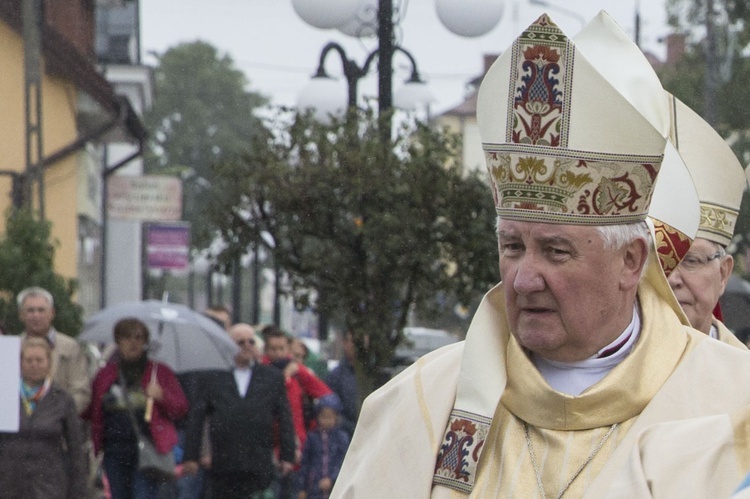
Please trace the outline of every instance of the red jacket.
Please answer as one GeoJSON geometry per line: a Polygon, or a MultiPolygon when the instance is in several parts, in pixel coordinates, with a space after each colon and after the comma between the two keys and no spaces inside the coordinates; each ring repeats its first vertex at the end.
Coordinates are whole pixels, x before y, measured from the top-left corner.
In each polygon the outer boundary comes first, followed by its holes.
{"type": "MultiPolygon", "coordinates": [[[[153,443],[158,452],[166,453],[171,451],[178,441],[177,432],[173,422],[185,416],[188,410],[188,402],[175,375],[169,367],[161,363],[156,363],[157,368],[156,377],[158,383],[163,390],[163,400],[154,403],[152,418],[149,425],[153,443]]],[[[103,447],[104,431],[104,414],[102,402],[103,397],[118,378],[118,362],[110,362],[99,370],[93,382],[91,403],[84,416],[91,420],[91,426],[92,438],[96,454],[100,453],[103,447]]],[[[141,382],[144,391],[150,381],[154,362],[148,360],[141,382]]]]}
{"type": "MultiPolygon", "coordinates": [[[[296,435],[299,441],[299,449],[303,449],[307,435],[307,429],[305,423],[303,404],[303,395],[306,395],[314,399],[333,393],[331,389],[307,367],[298,363],[298,369],[296,374],[285,379],[285,384],[287,395],[289,402],[296,435]]],[[[268,357],[264,356],[262,360],[263,364],[270,364],[268,357]]]]}

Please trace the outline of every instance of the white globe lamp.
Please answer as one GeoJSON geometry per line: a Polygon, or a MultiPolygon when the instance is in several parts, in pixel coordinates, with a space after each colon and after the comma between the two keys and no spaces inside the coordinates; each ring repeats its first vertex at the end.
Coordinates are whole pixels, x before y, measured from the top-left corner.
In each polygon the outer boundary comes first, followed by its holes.
{"type": "Polygon", "coordinates": [[[395,93],[393,103],[396,108],[407,111],[416,111],[421,106],[425,106],[435,102],[435,98],[425,82],[409,80],[395,93]]]}
{"type": "Polygon", "coordinates": [[[504,0],[435,0],[435,4],[437,15],[444,26],[453,33],[464,37],[476,37],[484,35],[493,29],[501,19],[504,9],[504,0]]]}
{"type": "Polygon", "coordinates": [[[321,29],[332,29],[337,28],[343,25],[356,15],[363,0],[292,0],[292,4],[294,9],[297,14],[303,21],[312,26],[321,29]]]}
{"type": "Polygon", "coordinates": [[[338,31],[349,36],[360,38],[369,38],[377,36],[378,24],[378,0],[361,0],[361,4],[355,15],[350,18],[349,21],[338,27],[338,31]]]}
{"type": "Polygon", "coordinates": [[[336,80],[329,77],[314,77],[310,81],[302,90],[298,96],[297,101],[297,109],[302,112],[312,109],[314,113],[314,118],[321,123],[328,124],[331,120],[331,116],[340,117],[345,114],[347,104],[346,100],[347,90],[345,82],[336,80]]]}

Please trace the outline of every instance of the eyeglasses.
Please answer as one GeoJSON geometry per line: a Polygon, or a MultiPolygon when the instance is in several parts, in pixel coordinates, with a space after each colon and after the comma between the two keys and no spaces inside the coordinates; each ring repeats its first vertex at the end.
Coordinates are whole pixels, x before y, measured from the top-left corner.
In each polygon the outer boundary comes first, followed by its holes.
{"type": "Polygon", "coordinates": [[[686,255],[682,261],[679,264],[675,270],[682,270],[688,272],[695,272],[706,266],[709,262],[723,256],[722,252],[718,251],[712,255],[690,254],[686,255]]]}
{"type": "Polygon", "coordinates": [[[244,344],[251,345],[251,346],[256,344],[255,339],[249,338],[251,339],[241,339],[236,341],[237,345],[242,346],[246,345],[244,344]]]}

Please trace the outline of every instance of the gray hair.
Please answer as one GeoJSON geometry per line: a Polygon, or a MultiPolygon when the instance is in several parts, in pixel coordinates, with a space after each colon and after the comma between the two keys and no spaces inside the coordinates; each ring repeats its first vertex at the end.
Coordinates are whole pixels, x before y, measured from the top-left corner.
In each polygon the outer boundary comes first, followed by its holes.
{"type": "Polygon", "coordinates": [[[17,296],[17,306],[20,310],[24,302],[28,297],[35,297],[40,296],[46,299],[50,306],[50,307],[54,307],[54,299],[51,293],[45,289],[37,286],[24,288],[17,296]]]}
{"type": "Polygon", "coordinates": [[[726,248],[722,245],[718,243],[716,243],[717,247],[717,251],[719,252],[721,257],[723,257],[727,255],[728,254],[726,248]]]}
{"type": "Polygon", "coordinates": [[[619,249],[637,239],[643,239],[648,248],[651,244],[651,235],[645,220],[633,223],[615,225],[595,226],[602,239],[605,249],[614,250],[619,249]]]}
{"type": "MultiPolygon", "coordinates": [[[[602,239],[605,248],[610,250],[619,249],[631,242],[639,238],[643,239],[647,246],[650,247],[652,240],[650,231],[645,221],[640,221],[632,223],[625,224],[598,226],[594,226],[602,239]]],[[[496,235],[499,235],[498,231],[501,219],[498,215],[495,227],[496,235]]]]}

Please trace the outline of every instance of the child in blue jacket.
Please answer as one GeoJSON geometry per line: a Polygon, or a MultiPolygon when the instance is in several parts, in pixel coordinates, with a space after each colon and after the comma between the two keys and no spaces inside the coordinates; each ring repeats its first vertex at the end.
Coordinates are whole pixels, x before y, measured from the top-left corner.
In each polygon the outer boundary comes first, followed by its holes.
{"type": "Polygon", "coordinates": [[[339,415],[342,410],[342,404],[337,394],[329,394],[318,399],[315,409],[318,427],[309,433],[303,450],[300,468],[297,473],[298,485],[298,499],[328,499],[331,490],[341,468],[349,443],[348,434],[338,426],[339,415]]]}

